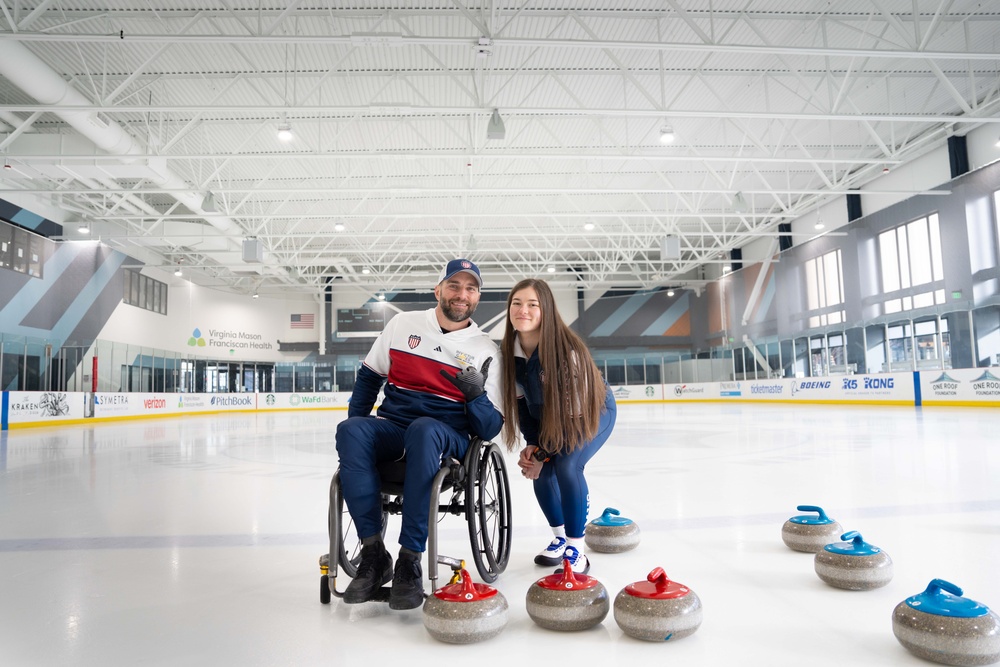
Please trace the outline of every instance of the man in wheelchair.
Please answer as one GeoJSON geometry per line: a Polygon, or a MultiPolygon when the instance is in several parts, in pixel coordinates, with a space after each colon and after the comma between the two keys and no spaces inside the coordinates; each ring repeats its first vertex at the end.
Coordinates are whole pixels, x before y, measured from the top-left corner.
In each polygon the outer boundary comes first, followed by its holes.
{"type": "Polygon", "coordinates": [[[482,280],[478,267],[467,259],[454,259],[442,271],[434,291],[438,304],[431,310],[397,313],[378,337],[361,366],[349,404],[348,418],[338,425],[336,439],[343,496],[362,545],[357,574],[346,589],[343,598],[349,604],[372,600],[380,587],[391,581],[390,608],[411,609],[421,605],[424,597],[421,560],[428,536],[428,509],[432,483],[444,456],[462,460],[473,434],[488,441],[500,432],[504,419],[497,407],[500,395],[499,373],[489,374],[490,364],[498,354],[498,346],[470,319],[480,300],[482,280]],[[405,471],[399,555],[395,563],[382,541],[382,508],[377,463],[405,459],[405,471]],[[370,413],[385,382],[384,398],[375,417],[370,413]]]}

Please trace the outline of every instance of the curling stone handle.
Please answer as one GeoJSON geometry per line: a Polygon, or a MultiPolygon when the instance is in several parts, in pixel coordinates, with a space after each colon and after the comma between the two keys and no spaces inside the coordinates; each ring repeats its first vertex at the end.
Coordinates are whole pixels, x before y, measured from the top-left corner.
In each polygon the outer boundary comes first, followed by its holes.
{"type": "Polygon", "coordinates": [[[826,521],[830,519],[829,518],[821,507],[812,505],[800,505],[795,508],[799,511],[803,511],[816,512],[819,514],[819,519],[826,521]]]}
{"type": "Polygon", "coordinates": [[[617,508],[608,507],[603,510],[602,518],[606,520],[610,519],[611,516],[616,516],[620,515],[620,512],[617,508]]]}
{"type": "Polygon", "coordinates": [[[856,545],[860,545],[864,543],[862,536],[858,531],[849,531],[841,535],[841,539],[844,541],[852,541],[856,545]]]}
{"type": "Polygon", "coordinates": [[[956,585],[945,580],[936,578],[931,581],[926,589],[925,593],[929,595],[939,595],[942,590],[957,596],[963,596],[963,589],[956,585]]]}
{"type": "Polygon", "coordinates": [[[658,592],[662,592],[672,583],[662,567],[657,566],[647,576],[647,580],[655,585],[658,592]]]}

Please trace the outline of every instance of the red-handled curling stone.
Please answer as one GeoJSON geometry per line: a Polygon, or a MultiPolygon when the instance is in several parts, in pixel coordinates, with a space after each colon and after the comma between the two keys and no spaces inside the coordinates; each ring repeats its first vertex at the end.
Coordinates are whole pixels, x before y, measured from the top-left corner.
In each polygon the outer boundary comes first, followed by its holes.
{"type": "Polygon", "coordinates": [[[614,602],[614,618],[625,634],[637,639],[657,642],[678,640],[696,632],[702,621],[702,605],[697,595],[685,585],[670,580],[662,568],[658,566],[648,574],[646,581],[635,582],[624,587],[617,595],[614,602]]]}
{"type": "Polygon", "coordinates": [[[828,544],[815,556],[814,565],[817,575],[829,585],[848,590],[871,590],[888,584],[893,576],[893,564],[889,555],[878,547],[865,542],[858,531],[849,531],[840,537],[846,541],[828,544]]]}
{"type": "Polygon", "coordinates": [[[460,571],[461,580],[441,587],[426,599],[423,608],[423,624],[431,636],[443,642],[459,644],[472,643],[489,639],[499,634],[506,627],[508,615],[508,604],[504,596],[496,589],[486,585],[473,582],[467,570],[460,571]]]}
{"type": "Polygon", "coordinates": [[[584,538],[587,546],[594,551],[604,553],[618,553],[634,549],[640,542],[640,531],[638,526],[630,519],[620,516],[619,510],[610,507],[605,509],[601,516],[593,520],[587,525],[584,538]]]}
{"type": "Polygon", "coordinates": [[[987,665],[1000,661],[1000,616],[981,603],[962,597],[963,589],[943,579],[933,579],[924,592],[907,598],[895,607],[892,617],[893,632],[899,642],[912,653],[921,658],[942,664],[962,666],[987,665]]]}
{"type": "Polygon", "coordinates": [[[588,629],[601,623],[608,614],[610,607],[608,595],[605,586],[595,578],[586,575],[573,573],[569,561],[565,559],[562,571],[539,579],[529,588],[526,598],[526,609],[528,614],[536,624],[546,629],[560,631],[576,631],[588,629]]]}
{"type": "Polygon", "coordinates": [[[817,506],[805,505],[800,505],[796,507],[800,511],[816,512],[819,516],[807,515],[793,516],[784,523],[782,530],[782,539],[787,546],[794,550],[803,552],[816,553],[820,551],[844,532],[840,524],[827,516],[823,509],[817,506]]]}

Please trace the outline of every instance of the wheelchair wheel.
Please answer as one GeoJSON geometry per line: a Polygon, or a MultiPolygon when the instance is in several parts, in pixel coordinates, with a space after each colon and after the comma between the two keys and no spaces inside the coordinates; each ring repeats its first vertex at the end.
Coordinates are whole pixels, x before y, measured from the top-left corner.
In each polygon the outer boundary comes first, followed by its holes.
{"type": "Polygon", "coordinates": [[[506,567],[509,559],[511,546],[511,503],[508,478],[501,449],[495,444],[477,440],[469,446],[477,448],[477,452],[473,453],[467,483],[466,497],[467,501],[467,516],[474,559],[479,573],[486,583],[492,583],[506,567]]]}
{"type": "MultiPolygon", "coordinates": [[[[354,522],[348,510],[339,486],[339,469],[336,478],[337,484],[331,491],[331,504],[329,508],[329,513],[338,512],[340,519],[339,523],[340,529],[339,552],[337,556],[337,560],[345,575],[353,579],[356,575],[358,566],[360,562],[361,543],[358,537],[354,522]]],[[[385,536],[388,520],[388,512],[385,508],[384,495],[381,519],[381,536],[385,536]]],[[[333,527],[334,523],[329,520],[329,526],[333,527]]]]}

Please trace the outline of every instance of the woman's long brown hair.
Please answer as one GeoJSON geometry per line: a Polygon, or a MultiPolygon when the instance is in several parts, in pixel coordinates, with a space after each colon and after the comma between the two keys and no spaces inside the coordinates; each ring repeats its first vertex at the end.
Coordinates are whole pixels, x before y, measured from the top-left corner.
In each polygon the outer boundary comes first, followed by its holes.
{"type": "Polygon", "coordinates": [[[505,331],[501,344],[504,424],[502,436],[509,450],[513,451],[517,443],[519,415],[516,396],[514,357],[514,344],[517,333],[513,327],[510,317],[511,302],[516,293],[526,288],[533,288],[537,294],[541,313],[540,338],[537,351],[544,374],[543,389],[543,413],[540,426],[538,446],[550,453],[571,452],[595,437],[605,400],[606,386],[584,341],[564,323],[558,311],[551,289],[545,281],[537,279],[525,279],[516,284],[508,295],[505,331]]]}

